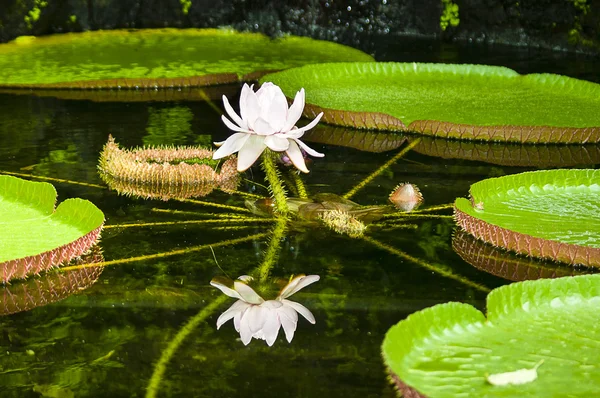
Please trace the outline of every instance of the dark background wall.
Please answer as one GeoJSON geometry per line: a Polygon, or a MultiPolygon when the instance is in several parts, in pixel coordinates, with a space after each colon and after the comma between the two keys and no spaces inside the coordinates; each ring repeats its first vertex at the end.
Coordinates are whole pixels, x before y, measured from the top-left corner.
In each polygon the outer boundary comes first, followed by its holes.
{"type": "Polygon", "coordinates": [[[312,0],[0,0],[0,41],[8,41],[20,35],[37,35],[71,31],[123,28],[186,27],[207,27],[230,26],[239,30],[260,31],[274,36],[289,33],[337,41],[363,48],[370,35],[390,34],[421,35],[443,39],[531,46],[600,54],[600,0],[312,0]]]}

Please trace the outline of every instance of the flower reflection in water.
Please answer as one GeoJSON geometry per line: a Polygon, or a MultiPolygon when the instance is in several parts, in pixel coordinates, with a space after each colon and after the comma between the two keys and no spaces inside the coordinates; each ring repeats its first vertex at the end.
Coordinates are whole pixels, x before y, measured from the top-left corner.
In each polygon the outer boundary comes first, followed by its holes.
{"type": "Polygon", "coordinates": [[[299,313],[311,323],[316,323],[313,315],[306,307],[287,298],[307,286],[319,280],[319,275],[297,275],[282,289],[274,300],[265,300],[257,294],[255,290],[247,284],[254,279],[250,276],[242,275],[233,284],[233,288],[227,286],[218,279],[213,279],[210,284],[219,289],[228,296],[238,299],[230,308],[220,315],[217,321],[217,330],[228,320],[233,319],[235,330],[240,333],[241,340],[245,345],[249,344],[252,338],[265,340],[269,346],[273,345],[278,335],[280,327],[282,326],[288,343],[292,341],[297,325],[299,313]]]}

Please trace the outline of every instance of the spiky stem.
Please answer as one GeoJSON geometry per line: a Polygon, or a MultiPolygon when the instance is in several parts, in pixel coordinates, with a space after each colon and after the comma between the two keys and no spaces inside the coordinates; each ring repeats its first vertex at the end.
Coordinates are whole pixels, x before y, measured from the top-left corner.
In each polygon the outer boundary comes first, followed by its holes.
{"type": "Polygon", "coordinates": [[[290,177],[294,183],[296,187],[296,189],[300,198],[308,198],[308,194],[305,185],[303,181],[299,175],[296,170],[290,170],[289,173],[290,177]]]}
{"type": "Polygon", "coordinates": [[[278,214],[284,217],[288,215],[288,207],[285,189],[283,187],[278,169],[275,163],[275,154],[270,149],[266,149],[262,156],[262,165],[266,175],[266,179],[269,184],[270,189],[274,199],[275,199],[275,209],[278,214]]]}
{"type": "Polygon", "coordinates": [[[265,253],[265,256],[262,263],[258,268],[257,273],[259,280],[259,286],[264,284],[267,280],[269,276],[270,270],[277,260],[279,255],[282,239],[284,238],[287,227],[287,219],[283,217],[278,217],[276,223],[273,227],[268,247],[265,253]]]}

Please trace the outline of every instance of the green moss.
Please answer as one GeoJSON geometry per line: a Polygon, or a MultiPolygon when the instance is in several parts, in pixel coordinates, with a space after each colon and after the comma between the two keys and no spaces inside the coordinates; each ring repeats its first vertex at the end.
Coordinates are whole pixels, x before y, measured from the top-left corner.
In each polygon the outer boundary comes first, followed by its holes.
{"type": "Polygon", "coordinates": [[[440,26],[443,32],[446,30],[448,26],[454,26],[452,27],[458,26],[460,21],[459,16],[459,9],[458,5],[452,2],[452,0],[442,0],[442,4],[444,7],[442,14],[440,18],[440,26]]]}

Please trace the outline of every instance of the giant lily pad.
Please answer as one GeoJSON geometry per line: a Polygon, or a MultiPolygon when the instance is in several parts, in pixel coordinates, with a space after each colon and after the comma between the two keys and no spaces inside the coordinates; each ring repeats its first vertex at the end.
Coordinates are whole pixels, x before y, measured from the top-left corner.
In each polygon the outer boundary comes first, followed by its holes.
{"type": "Polygon", "coordinates": [[[306,92],[305,116],[312,117],[323,110],[323,121],[334,124],[362,128],[416,132],[446,138],[488,140],[535,143],[579,143],[600,142],[600,85],[563,76],[548,74],[520,75],[511,69],[493,66],[402,63],[341,63],[337,64],[308,65],[265,76],[261,81],[271,81],[280,86],[289,98],[303,86],[306,92]]]}
{"type": "Polygon", "coordinates": [[[311,63],[342,61],[372,61],[372,57],[355,49],[329,42],[290,36],[274,40],[260,34],[240,33],[229,30],[203,29],[159,29],[155,30],[118,30],[63,34],[44,37],[21,37],[10,43],[0,45],[0,87],[81,89],[90,88],[147,88],[203,86],[238,81],[246,75],[269,70],[278,70],[311,63]]]}
{"type": "Polygon", "coordinates": [[[487,317],[469,304],[457,303],[440,304],[413,314],[390,329],[383,343],[383,358],[399,388],[408,397],[524,397],[559,396],[582,397],[594,396],[600,388],[600,380],[597,376],[597,358],[600,351],[600,331],[597,326],[600,297],[600,275],[581,276],[522,282],[494,289],[487,298],[487,317]],[[533,368],[541,363],[535,380],[521,385],[491,385],[486,376],[533,368]]]}
{"type": "Polygon", "coordinates": [[[471,199],[459,198],[455,200],[455,216],[457,224],[466,231],[478,238],[497,246],[523,254],[574,264],[600,267],[600,170],[581,169],[567,170],[555,170],[530,172],[484,180],[473,184],[470,189],[471,199]]]}
{"type": "Polygon", "coordinates": [[[54,209],[57,194],[55,188],[49,183],[28,181],[7,175],[0,175],[0,279],[6,281],[37,273],[70,260],[85,253],[98,239],[104,220],[104,214],[91,202],[81,199],[67,199],[54,209]]]}

